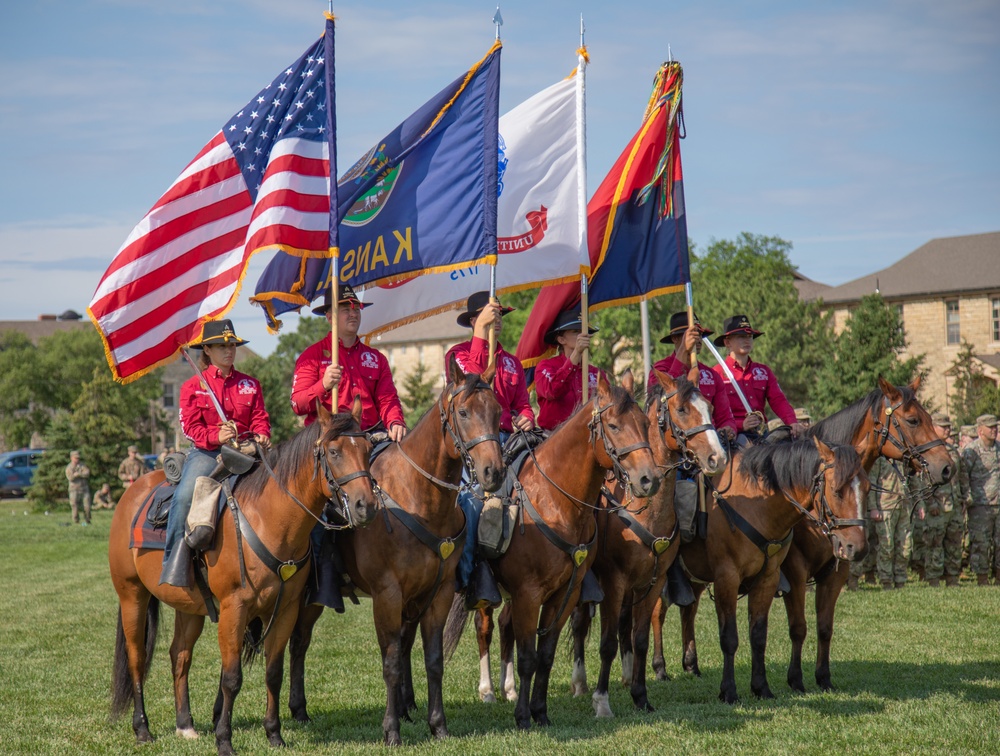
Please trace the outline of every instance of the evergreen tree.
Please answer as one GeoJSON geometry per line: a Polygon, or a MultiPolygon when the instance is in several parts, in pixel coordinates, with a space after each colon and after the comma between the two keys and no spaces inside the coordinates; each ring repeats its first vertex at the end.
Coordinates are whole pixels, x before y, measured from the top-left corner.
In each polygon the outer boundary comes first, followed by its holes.
{"type": "Polygon", "coordinates": [[[413,428],[417,422],[434,403],[438,396],[435,390],[435,384],[433,372],[428,379],[429,368],[421,361],[417,365],[414,371],[405,378],[400,393],[400,398],[405,411],[405,419],[408,427],[413,428]]]}
{"type": "MultiPolygon", "coordinates": [[[[70,460],[70,451],[77,448],[72,423],[71,414],[67,409],[55,413],[47,430],[46,439],[49,445],[41,459],[33,477],[32,484],[25,496],[33,503],[35,510],[56,509],[64,509],[68,511],[68,481],[65,475],[65,469],[70,460]]],[[[89,460],[84,457],[84,462],[89,465],[89,460]]]]}
{"type": "Polygon", "coordinates": [[[817,375],[813,406],[820,415],[828,415],[849,405],[871,392],[877,385],[877,379],[880,375],[894,385],[907,384],[919,373],[923,355],[901,360],[900,353],[907,347],[899,313],[877,293],[863,297],[848,319],[843,332],[836,337],[834,345],[817,375]]]}
{"type": "Polygon", "coordinates": [[[954,375],[954,390],[951,396],[952,421],[956,426],[972,424],[980,414],[996,414],[1000,403],[1000,388],[989,378],[984,375],[981,366],[975,359],[972,345],[963,339],[961,348],[954,362],[947,372],[954,375]]]}

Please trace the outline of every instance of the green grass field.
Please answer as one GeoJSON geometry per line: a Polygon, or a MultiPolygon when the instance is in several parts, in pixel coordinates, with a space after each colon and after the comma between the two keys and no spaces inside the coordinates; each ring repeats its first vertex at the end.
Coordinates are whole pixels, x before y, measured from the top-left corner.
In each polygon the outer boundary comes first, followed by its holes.
{"type": "MultiPolygon", "coordinates": [[[[736,679],[743,703],[730,707],[717,701],[722,666],[712,603],[704,603],[698,630],[702,679],[681,672],[677,611],[667,616],[668,682],[649,682],[654,714],[636,713],[615,666],[611,696],[615,719],[594,720],[589,699],[569,697],[569,644],[562,640],[548,703],[552,727],[519,734],[514,728],[512,703],[481,704],[477,698],[478,662],[471,628],[445,672],[445,703],[451,739],[431,742],[424,719],[402,726],[407,749],[433,754],[510,753],[791,753],[831,754],[996,753],[1000,750],[1000,588],[977,588],[964,581],[959,589],[932,589],[912,582],[905,590],[888,593],[869,588],[840,597],[831,666],[836,692],[818,693],[812,675],[816,638],[807,642],[807,695],[793,694],[784,683],[789,646],[783,605],[775,603],[770,625],[768,676],[777,700],[760,702],[749,695],[749,651],[743,606],[736,679]]],[[[24,501],[0,501],[0,573],[5,577],[0,599],[0,753],[64,754],[71,753],[215,753],[210,721],[218,678],[218,650],[213,626],[208,626],[197,648],[191,676],[192,710],[201,739],[187,742],[175,735],[168,649],[173,625],[170,608],[163,608],[160,639],[147,687],[147,711],[156,743],[137,748],[128,717],[109,722],[109,695],[117,603],[109,578],[106,553],[111,512],[96,512],[92,527],[70,526],[68,512],[24,515],[24,501]]],[[[296,724],[283,706],[283,734],[289,746],[299,753],[359,753],[380,750],[384,690],[369,604],[338,615],[327,612],[318,625],[306,677],[312,724],[296,724]]],[[[261,725],[265,696],[262,663],[247,672],[234,714],[233,747],[245,754],[270,753],[261,725]]],[[[596,631],[588,645],[588,675],[592,685],[598,670],[596,631]]],[[[418,717],[425,716],[422,659],[418,658],[418,717]]]]}

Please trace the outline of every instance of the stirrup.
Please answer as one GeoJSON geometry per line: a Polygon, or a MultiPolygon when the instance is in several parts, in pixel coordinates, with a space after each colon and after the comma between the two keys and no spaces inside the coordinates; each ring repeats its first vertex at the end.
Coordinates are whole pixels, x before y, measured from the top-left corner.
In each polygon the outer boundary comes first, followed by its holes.
{"type": "Polygon", "coordinates": [[[695,595],[690,581],[677,561],[670,565],[667,571],[665,586],[670,603],[683,608],[695,603],[695,595]]]}
{"type": "Polygon", "coordinates": [[[779,583],[775,595],[776,598],[781,598],[790,593],[791,589],[790,583],[783,571],[779,569],[779,583]]]}
{"type": "Polygon", "coordinates": [[[184,536],[184,541],[194,552],[203,552],[209,550],[213,544],[215,532],[213,528],[207,525],[198,525],[190,532],[184,536]]]}

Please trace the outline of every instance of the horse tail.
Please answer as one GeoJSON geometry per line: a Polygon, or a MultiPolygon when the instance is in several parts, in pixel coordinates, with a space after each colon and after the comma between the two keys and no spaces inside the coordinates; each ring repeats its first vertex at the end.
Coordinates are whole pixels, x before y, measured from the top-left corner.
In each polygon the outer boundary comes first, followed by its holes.
{"type": "Polygon", "coordinates": [[[255,660],[260,656],[263,651],[262,637],[263,633],[263,621],[259,618],[255,618],[248,624],[244,634],[243,655],[243,663],[248,669],[252,669],[255,660]]]}
{"type": "Polygon", "coordinates": [[[450,660],[453,655],[464,632],[471,612],[466,611],[464,605],[465,598],[463,592],[455,593],[443,633],[443,644],[445,659],[450,660]]]}
{"type": "MultiPolygon", "coordinates": [[[[125,713],[134,700],[134,689],[130,671],[127,649],[122,620],[121,606],[119,606],[112,677],[112,693],[111,714],[113,719],[125,713]]],[[[145,636],[145,663],[142,673],[141,682],[144,683],[151,667],[158,631],[160,601],[155,596],[151,596],[146,611],[145,636]]]]}

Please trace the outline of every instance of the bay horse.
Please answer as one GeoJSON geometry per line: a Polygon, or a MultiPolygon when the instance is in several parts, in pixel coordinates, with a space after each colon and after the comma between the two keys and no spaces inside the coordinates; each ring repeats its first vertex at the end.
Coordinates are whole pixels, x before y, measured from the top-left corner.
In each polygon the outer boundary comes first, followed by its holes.
{"type": "MultiPolygon", "coordinates": [[[[343,506],[347,521],[361,527],[375,517],[377,503],[369,470],[371,446],[358,423],[362,405],[356,400],[353,413],[332,415],[320,406],[318,420],[266,454],[257,468],[237,481],[232,492],[239,507],[225,509],[234,516],[221,514],[215,544],[203,554],[206,583],[217,603],[218,633],[222,670],[213,718],[218,754],[232,754],[232,707],[242,684],[242,659],[248,640],[254,653],[262,646],[266,657],[267,706],[263,724],[270,745],[283,746],[279,714],[279,700],[285,646],[293,627],[308,574],[311,554],[310,533],[330,501],[343,506]]],[[[144,688],[157,635],[159,606],[162,601],[175,609],[174,637],[170,649],[174,689],[177,734],[187,738],[197,738],[190,710],[188,676],[194,647],[210,610],[200,589],[159,584],[163,550],[129,548],[132,524],[148,496],[165,478],[161,470],[144,475],[126,491],[114,512],[109,539],[110,574],[120,602],[112,684],[112,715],[121,715],[133,704],[132,726],[139,743],[152,741],[144,705],[144,688]]]]}
{"type": "MultiPolygon", "coordinates": [[[[382,656],[387,703],[382,725],[386,745],[401,745],[400,717],[408,719],[413,697],[409,659],[418,626],[421,630],[428,683],[428,722],[432,734],[439,739],[448,735],[443,704],[443,677],[442,634],[455,588],[455,573],[466,536],[464,515],[456,503],[464,465],[490,493],[502,484],[504,468],[499,437],[501,408],[491,387],[495,368],[492,364],[483,375],[465,375],[453,358],[449,366],[449,380],[438,400],[405,437],[377,457],[371,469],[384,497],[382,523],[338,537],[346,568],[354,585],[372,598],[375,628],[382,656]]],[[[289,707],[297,721],[308,721],[304,683],[304,663],[314,627],[324,607],[311,605],[302,611],[291,643],[289,707]]]]}
{"type": "MultiPolygon", "coordinates": [[[[715,475],[729,460],[711,420],[711,406],[697,388],[698,373],[696,369],[676,379],[655,370],[656,384],[647,402],[646,414],[652,432],[648,435],[654,460],[665,473],[661,488],[635,511],[623,506],[627,492],[617,480],[612,491],[602,498],[603,507],[597,511],[598,538],[597,555],[593,569],[605,596],[600,605],[601,629],[600,655],[601,665],[597,686],[591,698],[597,717],[612,717],[608,694],[611,667],[621,642],[623,683],[629,687],[635,705],[639,710],[654,711],[648,700],[645,673],[652,613],[680,544],[678,523],[674,507],[674,486],[678,467],[686,462],[696,464],[707,476],[715,475]]],[[[587,693],[585,646],[591,622],[590,609],[578,606],[573,612],[574,657],[571,690],[575,696],[587,693]]]]}
{"type": "MultiPolygon", "coordinates": [[[[920,384],[919,376],[908,386],[896,387],[879,377],[877,388],[865,397],[813,426],[808,433],[829,443],[848,444],[855,448],[867,473],[879,455],[908,464],[915,473],[928,475],[933,483],[945,483],[952,474],[951,461],[943,442],[935,434],[931,418],[915,396],[920,384]]],[[[788,619],[792,649],[786,682],[793,689],[804,693],[802,669],[802,648],[807,632],[805,613],[805,598],[808,580],[815,580],[815,600],[817,624],[817,656],[815,679],[820,689],[831,690],[830,651],[836,603],[849,576],[849,564],[836,559],[829,541],[815,523],[803,519],[795,528],[791,547],[782,568],[791,586],[783,598],[788,619]]]]}
{"type": "MultiPolygon", "coordinates": [[[[863,509],[869,485],[857,453],[850,446],[829,447],[818,438],[752,447],[735,455],[722,479],[730,479],[722,494],[713,496],[708,503],[707,537],[681,545],[678,558],[694,584],[695,602],[680,609],[684,670],[700,676],[693,626],[702,592],[712,582],[724,662],[719,699],[730,704],[738,700],[733,667],[738,644],[736,608],[739,595],[748,594],[749,630],[752,655],[751,690],[757,698],[774,698],[766,679],[765,656],[769,610],[778,584],[780,567],[789,549],[794,525],[804,517],[814,518],[825,532],[835,554],[846,561],[863,557],[866,549],[863,509]]],[[[661,639],[665,606],[654,614],[653,627],[656,638],[661,639]]],[[[660,639],[658,676],[663,671],[660,639]]]]}
{"type": "MultiPolygon", "coordinates": [[[[501,686],[509,697],[516,695],[515,722],[520,729],[529,729],[533,720],[542,727],[548,725],[547,704],[548,685],[559,634],[578,601],[583,577],[596,560],[596,524],[594,513],[607,471],[614,470],[627,484],[631,496],[645,498],[655,493],[663,478],[651,453],[648,437],[649,421],[630,393],[634,383],[628,374],[620,387],[611,385],[602,372],[593,400],[584,404],[531,453],[517,477],[524,495],[518,496],[519,520],[506,553],[490,562],[500,587],[507,597],[499,618],[501,641],[501,686]],[[516,642],[520,694],[514,692],[513,659],[516,642]]],[[[456,647],[468,616],[460,599],[454,600],[445,637],[448,654],[456,647]]],[[[481,623],[476,631],[481,635],[486,629],[481,623]]]]}

